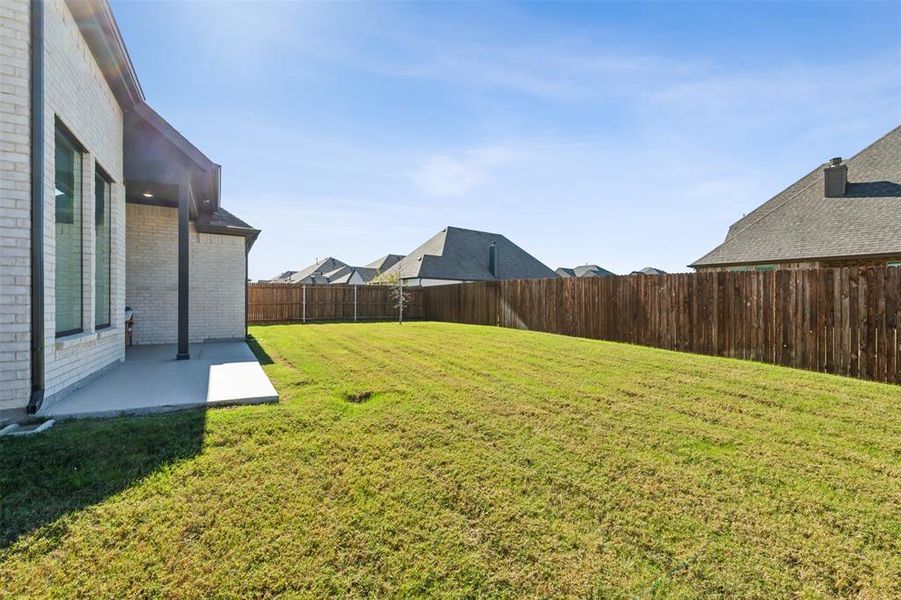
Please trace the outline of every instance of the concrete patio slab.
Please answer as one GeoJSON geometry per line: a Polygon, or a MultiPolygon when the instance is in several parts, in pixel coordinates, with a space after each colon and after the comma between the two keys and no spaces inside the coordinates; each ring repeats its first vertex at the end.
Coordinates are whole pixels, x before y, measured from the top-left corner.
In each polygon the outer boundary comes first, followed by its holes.
{"type": "Polygon", "coordinates": [[[199,407],[277,402],[278,394],[250,349],[245,342],[217,342],[190,345],[190,360],[176,361],[176,345],[157,345],[137,346],[127,349],[125,361],[81,388],[57,400],[45,403],[37,416],[57,419],[110,417],[123,415],[162,412],[199,407]]]}

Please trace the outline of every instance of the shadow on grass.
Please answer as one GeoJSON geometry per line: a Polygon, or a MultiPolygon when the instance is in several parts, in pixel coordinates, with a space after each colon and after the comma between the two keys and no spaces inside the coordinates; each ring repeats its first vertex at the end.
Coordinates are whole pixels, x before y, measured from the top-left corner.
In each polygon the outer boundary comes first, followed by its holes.
{"type": "Polygon", "coordinates": [[[273,364],[274,362],[270,356],[263,348],[253,335],[248,335],[246,338],[246,342],[251,350],[254,354],[261,365],[273,364]]]}
{"type": "MultiPolygon", "coordinates": [[[[195,456],[202,450],[205,425],[205,410],[190,410],[171,414],[121,418],[99,421],[77,421],[58,424],[46,432],[27,437],[0,437],[0,549],[8,547],[20,537],[51,523],[67,513],[85,508],[121,491],[165,465],[195,456]]],[[[48,530],[48,536],[57,535],[48,530]]]]}

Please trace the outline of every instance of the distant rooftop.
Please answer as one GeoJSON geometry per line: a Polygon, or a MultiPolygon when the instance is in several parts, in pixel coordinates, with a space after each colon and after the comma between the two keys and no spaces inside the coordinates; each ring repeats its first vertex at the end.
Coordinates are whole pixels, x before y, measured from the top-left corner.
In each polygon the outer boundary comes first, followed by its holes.
{"type": "Polygon", "coordinates": [[[562,277],[600,277],[616,275],[616,274],[595,264],[587,264],[569,268],[563,267],[557,268],[556,273],[562,277]]]}
{"type": "Polygon", "coordinates": [[[428,279],[470,281],[508,279],[545,278],[557,277],[555,272],[501,234],[448,226],[414,250],[388,270],[386,274],[397,273],[405,279],[428,279]],[[490,261],[491,244],[495,246],[496,271],[492,273],[490,261]]]}

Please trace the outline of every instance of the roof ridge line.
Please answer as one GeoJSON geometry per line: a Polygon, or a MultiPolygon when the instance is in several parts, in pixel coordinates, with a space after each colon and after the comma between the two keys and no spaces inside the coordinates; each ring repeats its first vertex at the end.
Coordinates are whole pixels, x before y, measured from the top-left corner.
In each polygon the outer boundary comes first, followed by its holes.
{"type": "MultiPolygon", "coordinates": [[[[802,193],[821,181],[822,177],[817,177],[815,181],[800,189],[795,193],[788,197],[782,202],[765,212],[742,228],[732,234],[731,240],[732,239],[743,234],[753,225],[768,217],[779,210],[802,193]]],[[[718,248],[730,240],[725,240],[716,248],[718,248]]],[[[812,172],[807,175],[813,174],[812,172]]],[[[707,254],[713,253],[712,251],[707,254]]]]}
{"type": "MultiPolygon", "coordinates": [[[[815,181],[800,189],[795,193],[788,197],[783,201],[733,233],[733,237],[739,236],[743,233],[751,226],[757,223],[779,210],[800,194],[821,181],[822,177],[817,177],[815,181]]],[[[897,131],[901,129],[901,125],[898,125],[853,155],[844,162],[848,162],[855,159],[862,154],[897,131]]],[[[817,170],[821,170],[826,163],[821,163],[801,179],[814,174],[817,170]]],[[[697,262],[701,260],[721,246],[729,240],[723,240],[725,241],[696,261],[697,262]]],[[[782,194],[785,190],[773,196],[770,200],[782,194]]]]}

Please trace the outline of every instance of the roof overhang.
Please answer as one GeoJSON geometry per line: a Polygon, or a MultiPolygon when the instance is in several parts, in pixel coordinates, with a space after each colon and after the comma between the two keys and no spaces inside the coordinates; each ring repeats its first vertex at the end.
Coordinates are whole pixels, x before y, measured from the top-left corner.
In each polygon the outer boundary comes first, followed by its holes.
{"type": "Polygon", "coordinates": [[[124,113],[124,172],[127,202],[172,207],[177,207],[180,191],[186,188],[190,204],[190,216],[200,232],[244,236],[249,251],[260,231],[220,208],[221,166],[210,159],[148,105],[108,0],[65,0],[86,42],[124,113]]]}
{"type": "Polygon", "coordinates": [[[101,69],[121,107],[127,109],[144,102],[145,97],[111,9],[107,0],[65,0],[94,57],[101,69]]]}
{"type": "Polygon", "coordinates": [[[224,235],[241,236],[245,238],[246,250],[249,251],[255,242],[261,231],[255,228],[223,209],[221,209],[212,214],[201,214],[197,219],[195,223],[198,232],[224,235]]]}
{"type": "Polygon", "coordinates": [[[140,103],[125,113],[124,142],[124,171],[126,182],[126,200],[130,202],[167,205],[177,205],[179,186],[190,186],[192,202],[192,215],[216,213],[220,206],[220,189],[221,167],[212,161],[145,103],[140,103]]]}

